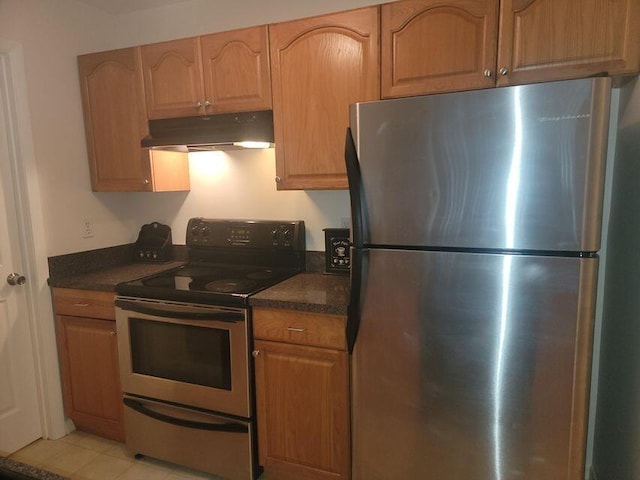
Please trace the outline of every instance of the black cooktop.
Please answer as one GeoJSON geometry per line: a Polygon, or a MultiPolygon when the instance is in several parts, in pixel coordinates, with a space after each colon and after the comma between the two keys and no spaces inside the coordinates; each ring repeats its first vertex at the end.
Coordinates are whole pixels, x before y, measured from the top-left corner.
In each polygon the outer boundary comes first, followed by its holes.
{"type": "Polygon", "coordinates": [[[189,262],[183,266],[140,279],[119,284],[116,288],[117,294],[125,296],[226,306],[244,307],[248,305],[247,297],[304,270],[305,245],[304,222],[290,222],[219,220],[196,218],[190,220],[187,229],[187,245],[189,249],[189,262]]]}

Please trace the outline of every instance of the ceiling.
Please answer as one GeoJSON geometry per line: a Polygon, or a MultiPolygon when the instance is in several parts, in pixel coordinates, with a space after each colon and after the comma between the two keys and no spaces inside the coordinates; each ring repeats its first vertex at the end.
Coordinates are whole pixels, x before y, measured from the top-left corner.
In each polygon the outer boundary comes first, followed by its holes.
{"type": "Polygon", "coordinates": [[[146,9],[155,8],[177,3],[183,2],[188,0],[77,0],[83,3],[87,4],[109,13],[116,14],[124,14],[146,9]]]}

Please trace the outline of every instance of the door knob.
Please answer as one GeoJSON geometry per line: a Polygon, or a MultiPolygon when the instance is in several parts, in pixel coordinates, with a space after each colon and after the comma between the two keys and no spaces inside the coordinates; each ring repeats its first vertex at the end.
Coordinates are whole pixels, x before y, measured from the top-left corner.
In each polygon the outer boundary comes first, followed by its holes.
{"type": "Polygon", "coordinates": [[[26,282],[26,277],[20,274],[14,272],[14,273],[9,274],[7,277],[7,283],[12,286],[21,285],[25,284],[26,282]]]}

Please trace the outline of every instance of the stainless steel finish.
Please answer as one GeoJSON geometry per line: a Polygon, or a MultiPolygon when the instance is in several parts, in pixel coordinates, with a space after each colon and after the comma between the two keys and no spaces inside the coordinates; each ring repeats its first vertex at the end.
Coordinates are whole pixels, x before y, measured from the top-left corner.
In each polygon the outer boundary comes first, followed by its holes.
{"type": "Polygon", "coordinates": [[[597,409],[594,434],[593,465],[598,480],[640,480],[640,343],[640,276],[638,270],[640,259],[638,240],[640,236],[640,199],[638,185],[640,174],[640,111],[637,107],[640,90],[640,82],[637,77],[620,90],[620,117],[616,146],[616,154],[607,245],[602,330],[598,379],[597,409]]]}
{"type": "Polygon", "coordinates": [[[276,176],[275,178],[275,182],[278,183],[280,183],[282,180],[280,176],[276,176]]]}
{"type": "Polygon", "coordinates": [[[26,282],[26,277],[18,273],[13,272],[8,275],[6,280],[9,285],[14,286],[24,285],[26,282]]]}
{"type": "Polygon", "coordinates": [[[120,300],[127,300],[144,307],[150,307],[181,315],[212,313],[225,313],[242,314],[245,320],[235,322],[220,320],[194,320],[163,317],[116,308],[116,324],[118,335],[118,345],[121,386],[124,392],[158,399],[165,399],[178,403],[211,410],[214,404],[216,410],[243,417],[250,417],[249,366],[248,362],[249,342],[247,327],[247,314],[245,309],[220,307],[129,297],[116,297],[120,300]],[[226,390],[134,373],[132,366],[131,340],[129,330],[129,317],[146,320],[224,330],[229,332],[230,344],[232,386],[231,390],[226,390]]]}
{"type": "Polygon", "coordinates": [[[305,329],[303,328],[287,327],[287,330],[293,332],[298,332],[300,333],[305,331],[305,329]]]}
{"type": "Polygon", "coordinates": [[[260,352],[259,350],[256,350],[252,351],[252,355],[255,359],[256,358],[259,356],[260,352]]]}
{"type": "Polygon", "coordinates": [[[74,303],[74,306],[77,307],[87,307],[90,305],[87,303],[74,303]]]}
{"type": "Polygon", "coordinates": [[[126,445],[130,451],[169,461],[199,470],[216,474],[230,480],[254,480],[254,453],[251,447],[255,435],[253,424],[226,417],[165,404],[160,402],[134,397],[128,397],[140,402],[148,409],[159,414],[179,419],[207,424],[236,423],[247,427],[249,433],[234,433],[193,429],[156,420],[126,406],[124,410],[125,422],[127,426],[126,445]]]}
{"type": "Polygon", "coordinates": [[[595,285],[598,259],[588,258],[380,249],[364,250],[367,271],[363,289],[361,321],[352,361],[353,480],[430,478],[447,480],[460,479],[504,480],[582,480],[588,377],[594,298],[590,293],[595,285]]]}
{"type": "Polygon", "coordinates": [[[148,185],[150,183],[149,179],[144,179],[143,183],[146,185],[148,185]]]}
{"type": "Polygon", "coordinates": [[[608,77],[417,97],[351,105],[351,125],[362,173],[362,183],[367,206],[365,222],[370,227],[364,243],[375,245],[487,248],[562,251],[597,251],[600,244],[603,178],[611,81],[608,77]]]}
{"type": "Polygon", "coordinates": [[[506,76],[509,72],[508,68],[504,67],[501,67],[499,71],[499,72],[502,76],[506,76]]]}
{"type": "Polygon", "coordinates": [[[203,102],[197,101],[195,105],[195,108],[198,109],[202,108],[203,104],[201,103],[203,102]]]}
{"type": "Polygon", "coordinates": [[[485,69],[483,73],[484,76],[488,78],[492,76],[492,71],[489,69],[485,69]]]}

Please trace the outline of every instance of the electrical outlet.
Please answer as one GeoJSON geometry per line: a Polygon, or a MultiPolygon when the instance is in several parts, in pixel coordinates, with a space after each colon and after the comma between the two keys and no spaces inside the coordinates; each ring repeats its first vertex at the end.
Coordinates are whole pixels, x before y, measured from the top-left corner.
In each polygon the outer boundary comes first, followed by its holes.
{"type": "Polygon", "coordinates": [[[94,236],[94,231],[93,222],[90,220],[84,220],[82,226],[82,238],[93,238],[94,236]]]}
{"type": "Polygon", "coordinates": [[[341,217],[340,222],[341,220],[341,228],[350,228],[351,224],[351,220],[350,217],[341,217]]]}

